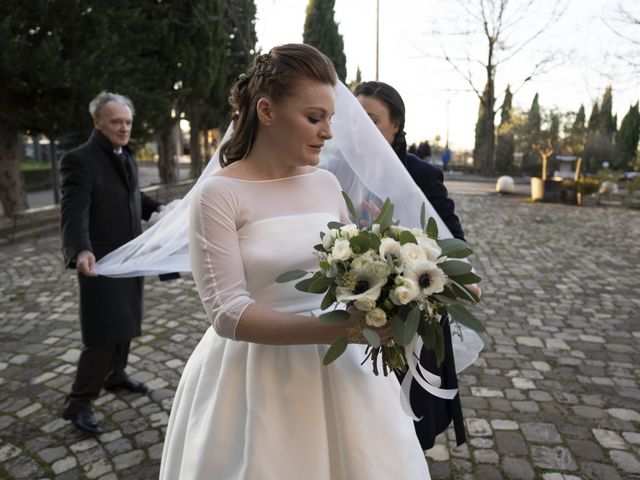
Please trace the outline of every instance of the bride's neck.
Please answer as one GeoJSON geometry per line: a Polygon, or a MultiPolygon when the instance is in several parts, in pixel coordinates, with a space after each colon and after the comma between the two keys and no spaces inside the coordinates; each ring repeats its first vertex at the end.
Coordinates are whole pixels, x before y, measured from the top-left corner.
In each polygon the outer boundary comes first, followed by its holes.
{"type": "Polygon", "coordinates": [[[306,168],[295,164],[287,162],[288,155],[276,146],[271,144],[267,139],[259,135],[256,139],[250,153],[240,162],[244,165],[244,169],[257,179],[269,180],[287,177],[302,173],[306,168]]]}

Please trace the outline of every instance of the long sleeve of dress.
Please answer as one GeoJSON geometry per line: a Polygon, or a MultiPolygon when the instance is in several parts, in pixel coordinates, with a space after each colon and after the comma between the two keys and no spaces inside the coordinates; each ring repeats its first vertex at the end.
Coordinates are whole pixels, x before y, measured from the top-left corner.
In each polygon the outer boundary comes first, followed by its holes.
{"type": "Polygon", "coordinates": [[[189,247],[191,268],[206,312],[213,327],[220,336],[234,339],[236,326],[242,313],[247,306],[254,302],[247,291],[237,232],[236,220],[238,208],[237,201],[231,193],[224,188],[224,184],[214,177],[204,183],[198,194],[194,196],[191,210],[189,247]]]}

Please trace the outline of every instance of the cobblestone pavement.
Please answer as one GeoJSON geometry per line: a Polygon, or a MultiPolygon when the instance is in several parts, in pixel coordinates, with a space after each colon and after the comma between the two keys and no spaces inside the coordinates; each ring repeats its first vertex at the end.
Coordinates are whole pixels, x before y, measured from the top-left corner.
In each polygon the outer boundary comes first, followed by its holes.
{"type": "MultiPolygon", "coordinates": [[[[484,350],[479,361],[461,375],[461,389],[469,443],[456,449],[449,431],[428,454],[433,479],[481,479],[610,480],[640,478],[640,353],[640,299],[638,281],[640,250],[640,211],[611,208],[584,208],[526,203],[522,197],[463,194],[452,190],[468,237],[477,253],[474,262],[482,277],[488,329],[494,344],[484,350]]],[[[152,278],[146,282],[144,335],[132,343],[129,373],[152,388],[149,395],[103,393],[94,408],[105,433],[96,438],[84,436],[59,417],[63,397],[69,389],[81,345],[77,320],[77,289],[75,275],[61,268],[58,240],[54,235],[35,244],[27,242],[0,248],[0,477],[20,479],[156,479],[171,401],[185,362],[208,325],[190,278],[164,283],[152,278]]]]}

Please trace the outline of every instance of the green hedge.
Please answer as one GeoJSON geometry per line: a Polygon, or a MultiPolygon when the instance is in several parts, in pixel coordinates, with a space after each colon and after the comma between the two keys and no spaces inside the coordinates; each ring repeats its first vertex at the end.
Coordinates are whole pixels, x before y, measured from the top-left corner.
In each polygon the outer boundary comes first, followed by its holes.
{"type": "Polygon", "coordinates": [[[25,181],[26,190],[29,192],[48,189],[52,188],[51,175],[50,169],[40,169],[38,170],[25,170],[24,169],[22,173],[25,181]]]}

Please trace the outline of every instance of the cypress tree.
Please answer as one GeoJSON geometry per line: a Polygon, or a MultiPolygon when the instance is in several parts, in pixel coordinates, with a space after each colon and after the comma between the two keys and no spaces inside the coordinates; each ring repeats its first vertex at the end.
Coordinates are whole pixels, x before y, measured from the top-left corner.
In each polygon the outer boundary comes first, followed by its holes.
{"type": "Polygon", "coordinates": [[[346,78],[346,57],[344,53],[344,43],[342,35],[338,32],[338,25],[334,19],[334,12],[335,0],[310,0],[307,7],[303,35],[303,42],[316,47],[330,58],[334,64],[339,79],[344,82],[346,78]]]}
{"type": "Polygon", "coordinates": [[[528,128],[530,128],[532,133],[537,136],[540,133],[542,120],[539,103],[539,95],[540,94],[536,93],[532,102],[532,104],[528,113],[528,128]]]}
{"type": "Polygon", "coordinates": [[[619,152],[619,162],[614,166],[619,169],[628,170],[632,166],[637,155],[637,150],[640,137],[640,117],[639,102],[634,105],[630,106],[629,110],[622,120],[620,128],[616,137],[616,141],[619,152]]]}
{"type": "Polygon", "coordinates": [[[616,130],[616,125],[612,113],[612,89],[610,85],[606,87],[600,106],[598,117],[598,129],[607,139],[611,140],[616,130]]]}
{"type": "Polygon", "coordinates": [[[583,152],[586,140],[585,111],[584,106],[581,105],[570,128],[569,129],[564,143],[573,155],[580,156],[583,152]]]}
{"type": "Polygon", "coordinates": [[[501,121],[498,127],[498,134],[496,148],[496,169],[498,173],[508,173],[514,171],[514,164],[515,142],[511,124],[512,110],[512,94],[510,90],[510,86],[507,85],[501,111],[501,121]]]}
{"type": "Polygon", "coordinates": [[[598,131],[599,127],[599,117],[600,119],[598,103],[594,102],[590,116],[588,122],[587,129],[589,133],[594,133],[598,131]]]}

